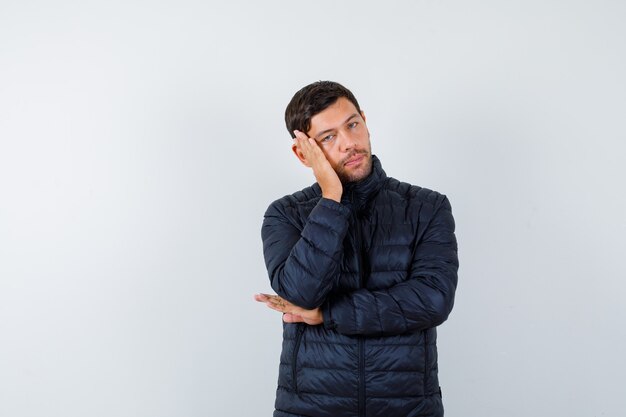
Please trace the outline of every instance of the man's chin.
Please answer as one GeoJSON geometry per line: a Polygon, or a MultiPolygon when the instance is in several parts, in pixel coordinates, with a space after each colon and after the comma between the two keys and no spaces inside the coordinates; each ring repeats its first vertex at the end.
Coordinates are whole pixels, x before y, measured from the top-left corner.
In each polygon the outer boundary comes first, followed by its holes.
{"type": "Polygon", "coordinates": [[[364,159],[358,166],[353,168],[349,167],[345,167],[338,175],[342,183],[348,183],[361,181],[369,176],[372,170],[372,162],[371,155],[367,155],[364,159]]]}

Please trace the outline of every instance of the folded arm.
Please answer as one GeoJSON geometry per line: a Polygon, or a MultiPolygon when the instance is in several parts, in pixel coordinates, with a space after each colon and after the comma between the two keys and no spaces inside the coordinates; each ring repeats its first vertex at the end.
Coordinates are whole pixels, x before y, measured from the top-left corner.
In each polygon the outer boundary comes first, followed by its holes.
{"type": "Polygon", "coordinates": [[[434,327],[444,322],[452,310],[457,282],[458,259],[457,254],[457,242],[454,234],[455,224],[447,197],[443,197],[414,253],[409,277],[404,281],[386,289],[371,291],[363,288],[347,294],[330,297],[322,307],[325,327],[348,335],[392,335],[434,327]]]}
{"type": "Polygon", "coordinates": [[[272,204],[265,214],[262,230],[264,256],[272,287],[277,294],[294,304],[305,309],[313,309],[320,306],[334,286],[339,273],[343,249],[343,241],[347,232],[350,212],[348,208],[337,202],[326,198],[321,198],[311,212],[302,231],[289,221],[283,210],[286,210],[276,203],[272,204]]]}

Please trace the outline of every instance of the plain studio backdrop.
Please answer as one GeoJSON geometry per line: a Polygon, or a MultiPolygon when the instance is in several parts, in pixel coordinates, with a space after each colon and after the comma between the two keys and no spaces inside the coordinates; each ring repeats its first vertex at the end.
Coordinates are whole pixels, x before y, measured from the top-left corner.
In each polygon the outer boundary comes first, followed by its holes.
{"type": "Polygon", "coordinates": [[[298,88],[316,80],[335,79],[353,90],[367,116],[374,151],[389,176],[447,194],[457,222],[460,264],[456,305],[448,321],[439,328],[440,377],[447,417],[626,416],[624,298],[626,138],[626,7],[624,1],[444,1],[232,1],[0,1],[0,417],[121,417],[270,416],[273,410],[282,330],[279,314],[252,300],[254,292],[271,291],[262,255],[260,229],[264,211],[272,201],[312,184],[314,176],[293,157],[283,119],[285,105],[298,88]]]}

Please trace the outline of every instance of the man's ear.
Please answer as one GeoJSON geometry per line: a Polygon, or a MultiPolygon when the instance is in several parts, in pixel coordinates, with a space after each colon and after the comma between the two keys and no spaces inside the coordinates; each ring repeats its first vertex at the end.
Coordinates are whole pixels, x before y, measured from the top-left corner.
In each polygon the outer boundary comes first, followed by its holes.
{"type": "Polygon", "coordinates": [[[296,157],[299,159],[301,163],[307,167],[311,167],[311,165],[309,163],[306,159],[304,155],[294,142],[294,144],[292,146],[292,150],[296,157]]]}

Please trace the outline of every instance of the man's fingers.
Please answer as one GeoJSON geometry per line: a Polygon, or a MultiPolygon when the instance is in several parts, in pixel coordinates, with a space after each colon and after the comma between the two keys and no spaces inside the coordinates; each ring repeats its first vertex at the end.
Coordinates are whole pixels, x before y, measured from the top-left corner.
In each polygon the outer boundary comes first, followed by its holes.
{"type": "Polygon", "coordinates": [[[295,306],[277,295],[259,293],[254,295],[254,299],[258,302],[262,302],[266,304],[270,308],[277,311],[283,312],[293,311],[295,306]]]}
{"type": "Polygon", "coordinates": [[[304,132],[298,130],[294,130],[294,132],[293,132],[297,139],[305,140],[309,138],[308,137],[304,132]]]}
{"type": "Polygon", "coordinates": [[[322,152],[314,138],[311,138],[301,131],[295,130],[294,133],[296,136],[294,139],[296,145],[305,155],[309,157],[315,154],[315,155],[319,156],[316,151],[322,152]]]}
{"type": "Polygon", "coordinates": [[[254,295],[254,299],[259,302],[267,302],[272,296],[272,295],[261,293],[259,293],[254,295]]]}
{"type": "Polygon", "coordinates": [[[294,141],[297,147],[302,150],[306,149],[306,145],[308,145],[308,137],[304,133],[297,130],[294,131],[295,136],[294,141]]]}
{"type": "Polygon", "coordinates": [[[284,309],[288,307],[292,307],[293,305],[287,301],[278,296],[270,296],[267,300],[267,302],[274,304],[273,305],[284,309]]]}
{"type": "Polygon", "coordinates": [[[266,303],[267,307],[269,307],[271,309],[279,312],[284,313],[283,309],[270,303],[266,303]]]}
{"type": "Polygon", "coordinates": [[[256,301],[265,303],[268,308],[282,313],[288,316],[287,320],[293,320],[288,322],[294,323],[299,322],[305,322],[303,317],[300,313],[307,313],[307,311],[285,300],[281,297],[277,295],[260,293],[253,296],[256,301]]]}
{"type": "Polygon", "coordinates": [[[283,300],[282,298],[277,295],[261,293],[259,293],[254,295],[254,299],[257,301],[262,302],[270,302],[268,301],[277,302],[281,302],[278,300],[283,300]]]}
{"type": "Polygon", "coordinates": [[[292,306],[281,306],[274,304],[267,302],[269,303],[266,303],[267,307],[273,310],[280,312],[284,314],[291,314],[298,317],[302,317],[298,314],[295,313],[299,311],[298,307],[292,306]]]}
{"type": "Polygon", "coordinates": [[[283,299],[279,296],[275,295],[259,294],[259,298],[255,297],[258,301],[263,302],[270,308],[282,312],[286,312],[293,311],[296,306],[283,299]]]}

